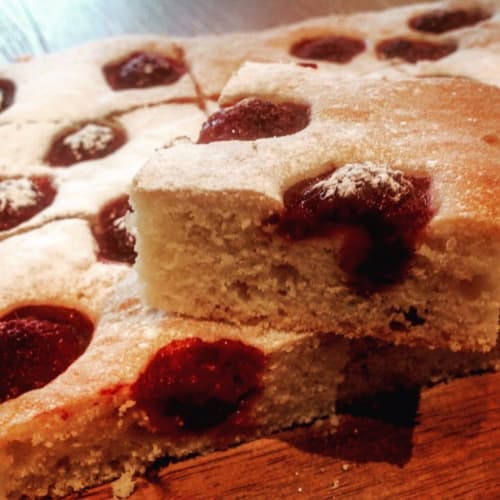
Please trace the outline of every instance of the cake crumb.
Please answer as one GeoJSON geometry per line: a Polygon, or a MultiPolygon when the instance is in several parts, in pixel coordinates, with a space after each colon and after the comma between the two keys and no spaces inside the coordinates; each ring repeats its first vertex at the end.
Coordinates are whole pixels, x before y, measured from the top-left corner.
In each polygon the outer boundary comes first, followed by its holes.
{"type": "Polygon", "coordinates": [[[303,492],[303,488],[302,487],[298,487],[297,490],[300,494],[301,493],[303,492]]]}
{"type": "Polygon", "coordinates": [[[340,481],[339,479],[335,479],[332,484],[331,489],[337,489],[340,485],[340,481]]]}
{"type": "Polygon", "coordinates": [[[349,464],[345,463],[344,465],[343,463],[341,467],[343,471],[348,471],[350,467],[349,464]]]}
{"type": "Polygon", "coordinates": [[[127,498],[134,492],[135,488],[135,481],[133,477],[133,473],[130,471],[126,471],[128,472],[123,473],[119,478],[112,483],[112,491],[114,499],[123,499],[127,498]]]}

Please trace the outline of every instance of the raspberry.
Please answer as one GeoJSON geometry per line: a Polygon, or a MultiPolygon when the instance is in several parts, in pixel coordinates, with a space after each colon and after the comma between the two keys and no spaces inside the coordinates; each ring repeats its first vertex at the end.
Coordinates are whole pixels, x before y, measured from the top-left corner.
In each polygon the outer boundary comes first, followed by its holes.
{"type": "Polygon", "coordinates": [[[172,341],[157,352],[132,388],[132,393],[139,406],[146,411],[153,431],[161,432],[196,431],[214,427],[228,420],[232,415],[242,419],[242,406],[258,393],[261,385],[260,376],[265,360],[263,353],[257,349],[235,340],[224,339],[213,342],[207,342],[197,338],[172,341]]]}
{"type": "Polygon", "coordinates": [[[137,255],[134,249],[135,241],[134,236],[130,234],[125,225],[125,217],[127,213],[131,211],[128,195],[123,195],[104,206],[99,213],[96,221],[93,225],[92,229],[99,246],[99,257],[103,259],[133,264],[137,255]]]}
{"type": "Polygon", "coordinates": [[[93,330],[93,323],[82,314],[75,310],[56,306],[28,306],[14,310],[0,320],[0,402],[12,399],[30,390],[43,387],[67,369],[85,350],[90,342],[93,330]]]}
{"type": "Polygon", "coordinates": [[[418,31],[438,34],[465,27],[474,25],[491,17],[491,14],[479,8],[472,8],[468,9],[442,10],[436,10],[414,17],[408,21],[408,25],[412,28],[418,31]]]}
{"type": "Polygon", "coordinates": [[[173,59],[149,52],[136,52],[131,54],[126,58],[118,62],[109,64],[103,67],[103,73],[108,83],[113,90],[120,90],[144,88],[161,85],[168,85],[177,81],[187,70],[182,63],[173,59]]]}
{"type": "Polygon", "coordinates": [[[234,105],[212,114],[202,126],[198,142],[203,144],[217,141],[236,140],[252,140],[293,134],[305,128],[310,120],[310,111],[308,106],[300,104],[290,103],[275,104],[269,101],[256,98],[248,98],[234,105]]]}
{"type": "Polygon", "coordinates": [[[350,37],[332,36],[321,37],[312,39],[305,39],[295,43],[290,49],[290,53],[295,56],[301,58],[320,60],[337,63],[348,63],[357,55],[364,51],[366,47],[364,41],[350,37]]]}
{"type": "Polygon", "coordinates": [[[454,42],[432,42],[420,40],[415,40],[408,38],[399,37],[399,38],[386,39],[378,43],[375,49],[379,58],[386,59],[399,58],[409,63],[415,63],[421,60],[437,60],[445,57],[457,50],[457,44],[454,42]]]}

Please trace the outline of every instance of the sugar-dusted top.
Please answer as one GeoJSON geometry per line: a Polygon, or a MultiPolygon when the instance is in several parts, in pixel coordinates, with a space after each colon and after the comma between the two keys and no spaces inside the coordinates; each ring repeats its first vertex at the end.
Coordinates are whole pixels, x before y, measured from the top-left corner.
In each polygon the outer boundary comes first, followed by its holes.
{"type": "Polygon", "coordinates": [[[243,141],[225,141],[208,144],[194,144],[183,142],[157,152],[135,178],[134,189],[148,191],[185,191],[190,193],[230,191],[251,191],[281,205],[284,190],[298,181],[319,175],[329,168],[370,162],[413,175],[425,175],[431,178],[433,198],[440,207],[434,221],[449,218],[473,218],[486,224],[500,224],[500,102],[500,89],[461,78],[427,78],[390,81],[361,79],[345,82],[335,80],[330,73],[289,64],[268,64],[246,63],[227,85],[220,99],[221,107],[227,107],[249,97],[256,97],[278,103],[304,103],[310,106],[310,123],[296,134],[243,141]]]}

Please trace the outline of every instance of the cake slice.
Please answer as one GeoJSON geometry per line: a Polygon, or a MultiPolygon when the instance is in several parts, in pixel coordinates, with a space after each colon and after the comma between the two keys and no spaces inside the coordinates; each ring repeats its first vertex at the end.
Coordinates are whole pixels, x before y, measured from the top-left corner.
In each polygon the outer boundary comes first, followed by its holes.
{"type": "Polygon", "coordinates": [[[435,78],[389,82],[372,80],[334,81],[329,73],[293,65],[246,64],[229,83],[220,101],[223,110],[212,115],[203,126],[197,144],[182,143],[158,152],[135,177],[132,195],[138,233],[138,271],[144,283],[144,294],[150,305],[193,317],[247,323],[286,330],[335,332],[350,337],[374,336],[391,342],[463,350],[489,351],[497,341],[500,294],[500,167],[499,142],[500,92],[498,88],[459,78],[435,78]]]}
{"type": "Polygon", "coordinates": [[[454,353],[389,345],[373,339],[349,341],[335,335],[270,332],[263,336],[256,327],[235,327],[227,324],[181,319],[147,307],[140,298],[137,276],[127,266],[96,261],[96,247],[87,223],[77,220],[56,221],[36,230],[0,242],[0,257],[5,266],[3,276],[4,293],[0,302],[0,381],[0,498],[12,498],[62,495],[121,476],[132,477],[160,458],[185,456],[221,448],[324,416],[332,417],[336,402],[345,411],[360,400],[382,391],[410,388],[449,377],[498,367],[498,349],[487,354],[454,353]]]}
{"type": "MultiPolygon", "coordinates": [[[[224,447],[298,424],[305,424],[317,417],[333,416],[337,386],[347,358],[346,340],[327,335],[288,334],[271,331],[264,337],[253,328],[241,329],[221,324],[179,319],[144,306],[139,298],[136,276],[133,272],[117,289],[105,308],[87,349],[65,372],[42,388],[25,393],[0,404],[0,494],[12,498],[65,494],[127,474],[141,473],[159,457],[180,457],[224,447]]],[[[9,327],[6,319],[1,317],[0,328],[9,327]]]]}

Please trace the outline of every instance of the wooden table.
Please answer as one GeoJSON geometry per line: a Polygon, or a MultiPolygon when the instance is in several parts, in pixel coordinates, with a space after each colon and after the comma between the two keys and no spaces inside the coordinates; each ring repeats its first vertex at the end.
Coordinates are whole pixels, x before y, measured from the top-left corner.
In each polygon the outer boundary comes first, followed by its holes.
{"type": "MultiPolygon", "coordinates": [[[[500,498],[500,374],[489,374],[455,381],[405,396],[409,400],[407,421],[392,422],[375,414],[342,416],[337,434],[327,435],[328,425],[297,429],[228,450],[168,465],[146,480],[139,480],[134,498],[326,498],[500,498]]],[[[379,8],[408,2],[401,0],[366,0],[351,2],[336,0],[299,1],[273,0],[165,0],[161,2],[153,0],[2,0],[0,19],[0,61],[8,61],[24,55],[55,51],[97,38],[127,33],[166,33],[174,35],[188,35],[263,28],[333,12],[346,12],[371,7],[379,8]]],[[[112,488],[104,486],[87,492],[83,497],[95,499],[109,499],[112,488]]]]}
{"type": "MultiPolygon", "coordinates": [[[[500,499],[500,373],[471,377],[425,389],[420,393],[409,393],[398,397],[399,422],[386,418],[380,408],[375,412],[357,416],[340,416],[341,422],[336,434],[326,435],[328,425],[298,429],[223,451],[168,465],[148,480],[139,480],[133,499],[205,499],[209,498],[254,499],[260,498],[335,499],[383,499],[387,498],[422,499],[436,498],[500,499]],[[405,405],[405,418],[401,418],[401,405],[405,405]]],[[[90,491],[83,497],[95,500],[110,499],[112,487],[104,486],[90,491]]]]}

